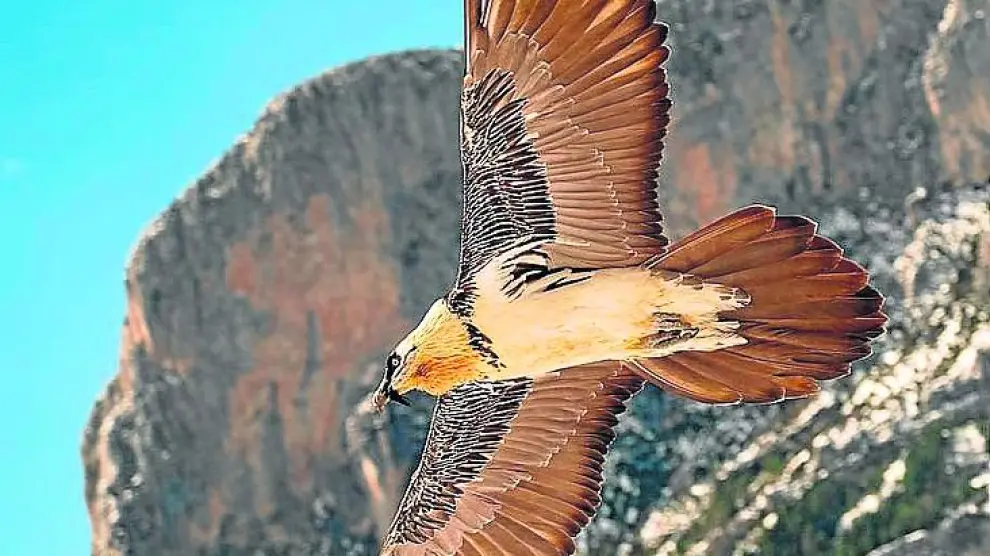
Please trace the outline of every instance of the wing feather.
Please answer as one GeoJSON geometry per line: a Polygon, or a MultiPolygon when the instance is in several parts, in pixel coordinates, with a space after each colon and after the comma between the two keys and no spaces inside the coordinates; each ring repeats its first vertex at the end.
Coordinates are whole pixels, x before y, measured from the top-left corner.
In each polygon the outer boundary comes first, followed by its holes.
{"type": "Polygon", "coordinates": [[[495,383],[470,383],[440,398],[421,461],[384,541],[383,554],[395,556],[473,554],[502,554],[567,555],[576,550],[573,539],[588,522],[600,502],[603,463],[614,434],[613,429],[626,401],[642,388],[643,380],[619,363],[612,362],[572,368],[534,379],[495,383]],[[485,442],[478,442],[478,431],[488,431],[485,442]],[[480,462],[484,465],[465,466],[466,462],[480,462]]]}
{"type": "Polygon", "coordinates": [[[670,107],[663,63],[670,52],[664,44],[666,28],[655,22],[656,9],[653,0],[580,0],[551,2],[538,0],[467,0],[465,6],[466,71],[461,102],[461,146],[465,180],[460,266],[450,305],[464,315],[470,312],[474,276],[493,258],[529,244],[545,253],[549,268],[594,268],[637,265],[662,252],[668,241],[663,235],[655,184],[670,107]]]}

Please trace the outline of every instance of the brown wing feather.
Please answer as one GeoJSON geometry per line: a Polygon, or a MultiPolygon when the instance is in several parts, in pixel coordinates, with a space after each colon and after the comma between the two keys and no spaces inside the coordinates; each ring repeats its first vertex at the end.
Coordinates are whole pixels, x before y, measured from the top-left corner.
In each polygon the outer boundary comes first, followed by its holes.
{"type": "MultiPolygon", "coordinates": [[[[397,556],[422,555],[482,554],[486,556],[528,554],[550,556],[572,554],[575,548],[573,539],[587,523],[599,504],[603,462],[614,433],[612,429],[627,400],[642,388],[644,380],[618,363],[604,363],[569,369],[535,379],[484,469],[456,487],[456,507],[441,524],[411,538],[394,533],[410,529],[403,524],[407,517],[398,514],[383,548],[383,554],[397,556]]],[[[416,507],[410,507],[404,499],[399,511],[414,516],[433,512],[427,497],[419,497],[416,507]]],[[[420,468],[413,481],[428,482],[437,480],[429,468],[420,468]]],[[[424,453],[434,453],[444,448],[428,443],[424,453]]],[[[418,492],[416,485],[410,485],[409,493],[418,492]]],[[[443,427],[444,423],[434,423],[432,428],[443,427]]]]}
{"type": "Polygon", "coordinates": [[[544,0],[465,0],[465,32],[467,65],[462,106],[465,168],[465,218],[490,220],[472,230],[469,222],[463,228],[461,282],[515,242],[533,239],[543,242],[552,267],[593,268],[636,265],[661,252],[666,245],[656,195],[656,180],[670,104],[664,70],[660,67],[670,53],[664,42],[667,28],[655,22],[655,6],[653,0],[575,0],[552,2],[544,0]],[[492,148],[492,129],[508,135],[504,148],[514,150],[514,158],[502,159],[492,148]],[[515,137],[510,112],[518,109],[525,124],[525,138],[515,137]],[[472,190],[481,190],[500,199],[482,200],[472,197],[472,190]]]}

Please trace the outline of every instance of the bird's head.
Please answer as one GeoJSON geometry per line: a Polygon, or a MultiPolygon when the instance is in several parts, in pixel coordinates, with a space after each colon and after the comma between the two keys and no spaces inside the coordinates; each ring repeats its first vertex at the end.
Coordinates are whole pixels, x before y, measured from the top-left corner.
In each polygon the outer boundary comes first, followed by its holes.
{"type": "Polygon", "coordinates": [[[432,395],[438,396],[461,384],[478,378],[486,369],[480,355],[471,347],[465,323],[450,311],[443,298],[435,302],[416,328],[399,343],[386,359],[382,379],[375,391],[372,401],[376,409],[381,411],[390,400],[405,405],[410,405],[404,395],[412,390],[420,390],[432,395]]]}
{"type": "Polygon", "coordinates": [[[412,389],[408,386],[409,378],[406,372],[409,355],[414,352],[415,348],[409,345],[408,336],[386,358],[383,377],[378,386],[373,397],[373,404],[378,411],[383,410],[388,401],[394,401],[406,406],[410,405],[408,399],[401,393],[412,389]]]}

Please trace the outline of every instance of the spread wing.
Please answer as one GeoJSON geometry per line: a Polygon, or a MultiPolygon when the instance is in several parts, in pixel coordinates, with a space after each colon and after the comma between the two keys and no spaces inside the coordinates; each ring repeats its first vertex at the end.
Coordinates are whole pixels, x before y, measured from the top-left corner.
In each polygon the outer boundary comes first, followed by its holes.
{"type": "Polygon", "coordinates": [[[612,429],[627,400],[641,388],[644,381],[621,365],[613,362],[573,368],[534,379],[472,383],[459,387],[439,399],[422,456],[384,542],[383,554],[392,556],[433,555],[561,555],[574,553],[574,537],[587,523],[599,503],[603,460],[614,434],[612,429]]]}
{"type": "Polygon", "coordinates": [[[656,23],[654,0],[465,0],[465,47],[467,63],[461,102],[461,145],[464,174],[464,200],[458,288],[470,289],[473,276],[492,259],[517,247],[538,246],[550,268],[593,268],[636,265],[661,252],[666,244],[656,197],[656,180],[670,104],[662,62],[667,58],[666,27],[656,23]]]}

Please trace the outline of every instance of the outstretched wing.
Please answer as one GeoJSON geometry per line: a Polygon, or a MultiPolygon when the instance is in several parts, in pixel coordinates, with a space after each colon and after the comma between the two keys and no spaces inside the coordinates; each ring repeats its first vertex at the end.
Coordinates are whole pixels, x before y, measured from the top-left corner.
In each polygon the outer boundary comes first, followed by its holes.
{"type": "Polygon", "coordinates": [[[439,398],[422,457],[384,541],[383,554],[394,556],[429,555],[560,555],[574,553],[574,537],[587,523],[599,504],[603,460],[614,435],[613,429],[626,401],[640,389],[644,381],[620,364],[612,362],[573,368],[532,379],[469,383],[439,398]]]}
{"type": "Polygon", "coordinates": [[[493,258],[516,247],[538,245],[550,268],[595,268],[636,265],[661,252],[666,244],[656,197],[656,180],[670,104],[662,62],[667,58],[666,27],[655,22],[654,0],[465,0],[466,70],[461,102],[461,145],[464,174],[464,200],[458,287],[469,289],[476,273],[493,258]]]}

